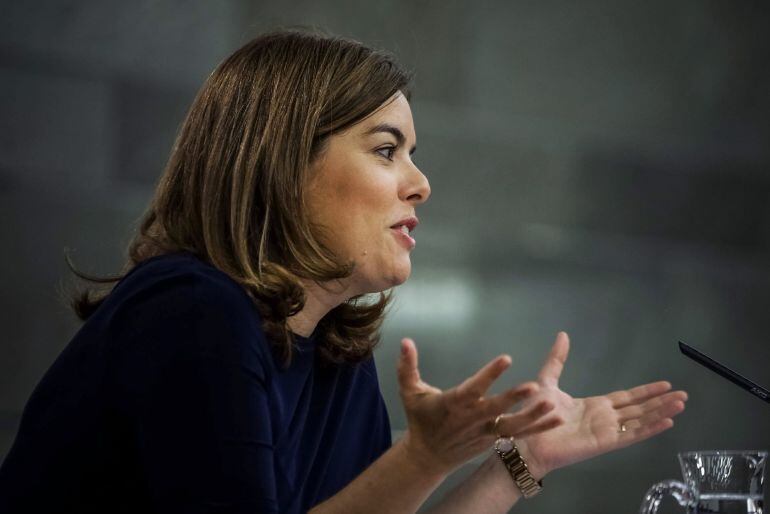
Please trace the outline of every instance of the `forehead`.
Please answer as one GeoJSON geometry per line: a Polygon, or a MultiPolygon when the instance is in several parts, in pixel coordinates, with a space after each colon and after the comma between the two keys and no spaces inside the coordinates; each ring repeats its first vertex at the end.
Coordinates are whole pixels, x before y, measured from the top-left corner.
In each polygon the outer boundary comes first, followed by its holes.
{"type": "Polygon", "coordinates": [[[353,127],[353,132],[359,135],[370,135],[369,132],[374,128],[384,124],[391,125],[401,130],[409,142],[414,142],[416,137],[414,127],[411,109],[409,103],[402,93],[398,92],[385,102],[374,112],[369,116],[353,127]]]}

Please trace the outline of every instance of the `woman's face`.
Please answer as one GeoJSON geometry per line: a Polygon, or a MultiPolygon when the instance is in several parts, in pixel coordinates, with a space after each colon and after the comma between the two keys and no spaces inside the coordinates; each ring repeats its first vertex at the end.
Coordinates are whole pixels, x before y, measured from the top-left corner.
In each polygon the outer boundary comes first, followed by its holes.
{"type": "Polygon", "coordinates": [[[322,228],[321,238],[344,263],[353,262],[355,266],[347,292],[353,295],[381,291],[402,283],[408,278],[411,270],[410,253],[415,244],[414,234],[406,235],[414,229],[416,221],[415,207],[427,200],[430,194],[429,182],[411,160],[416,138],[409,103],[401,93],[397,94],[370,116],[342,133],[330,136],[325,149],[312,165],[308,194],[308,205],[311,222],[322,228]]]}

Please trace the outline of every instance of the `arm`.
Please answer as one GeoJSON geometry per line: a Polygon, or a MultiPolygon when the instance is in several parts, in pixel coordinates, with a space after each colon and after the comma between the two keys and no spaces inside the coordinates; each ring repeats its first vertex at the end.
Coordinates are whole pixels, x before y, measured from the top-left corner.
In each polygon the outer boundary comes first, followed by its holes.
{"type": "MultiPolygon", "coordinates": [[[[273,434],[270,406],[266,392],[268,355],[262,355],[253,341],[260,336],[248,303],[198,279],[170,285],[143,302],[115,327],[121,335],[130,333],[124,327],[143,327],[141,333],[131,329],[128,344],[117,345],[123,350],[115,360],[121,371],[116,378],[130,404],[138,406],[137,446],[152,504],[160,510],[194,512],[277,512],[280,507],[279,477],[274,476],[273,434]]],[[[406,436],[342,490],[315,508],[314,512],[414,513],[450,471],[489,447],[494,438],[490,430],[493,418],[535,392],[538,386],[533,382],[487,398],[483,395],[510,364],[510,357],[498,357],[459,386],[443,392],[420,381],[415,346],[407,340],[399,362],[399,378],[403,400],[410,422],[406,436]]],[[[552,405],[539,401],[506,422],[506,430],[519,435],[522,429],[536,423],[552,405]]]]}
{"type": "MultiPolygon", "coordinates": [[[[429,510],[428,514],[464,514],[470,512],[477,514],[491,514],[506,513],[520,499],[521,494],[497,455],[492,454],[466,479],[446,495],[441,502],[429,510]]],[[[532,473],[535,478],[540,479],[540,475],[532,473]]]]}
{"type": "MultiPolygon", "coordinates": [[[[568,355],[569,339],[564,332],[558,334],[556,341],[538,376],[539,392],[523,402],[526,409],[527,403],[547,399],[555,404],[552,415],[559,415],[564,422],[551,430],[526,435],[516,443],[534,478],[538,480],[553,470],[643,441],[673,426],[672,418],[683,411],[687,395],[684,391],[670,392],[671,386],[668,382],[657,382],[590,398],[574,398],[559,389],[558,382],[568,355]],[[621,425],[626,427],[625,431],[620,430],[621,425]]],[[[430,512],[434,514],[448,514],[468,512],[487,514],[507,512],[520,498],[520,493],[498,457],[494,453],[466,480],[452,491],[430,512]]]]}
{"type": "MultiPolygon", "coordinates": [[[[380,487],[389,492],[383,500],[388,503],[382,506],[382,512],[400,513],[405,512],[415,512],[446,476],[427,474],[423,468],[413,466],[414,460],[397,455],[404,451],[401,440],[387,453],[339,494],[346,497],[335,498],[335,503],[323,504],[310,512],[315,513],[332,512],[336,513],[349,512],[357,512],[361,502],[356,502],[356,498],[371,498],[378,495],[380,487]],[[343,501],[349,506],[349,510],[337,509],[343,505],[343,501]],[[396,476],[390,471],[399,470],[396,476]]],[[[507,512],[522,495],[495,453],[489,457],[470,476],[443,498],[439,504],[429,510],[428,514],[494,514],[507,512]]]]}
{"type": "MultiPolygon", "coordinates": [[[[461,464],[492,445],[494,438],[488,420],[507,410],[503,405],[516,403],[513,389],[498,397],[484,398],[487,389],[510,363],[507,358],[496,359],[458,387],[443,392],[422,382],[419,377],[416,350],[410,340],[404,340],[399,368],[399,383],[409,425],[406,436],[342,491],[316,508],[312,513],[372,512],[393,513],[414,512],[451,471],[461,464]]],[[[519,387],[533,387],[519,411],[506,417],[499,425],[500,432],[517,437],[517,445],[534,478],[539,480],[552,470],[639,442],[673,426],[672,418],[683,410],[687,395],[683,391],[669,392],[671,386],[666,382],[658,382],[591,398],[573,398],[559,389],[558,382],[570,347],[566,333],[560,333],[535,383],[519,387]],[[626,425],[627,431],[618,431],[621,424],[626,425]]],[[[521,494],[497,455],[493,453],[478,469],[431,510],[432,514],[457,514],[471,512],[485,514],[506,513],[519,500],[521,494]]]]}
{"type": "Polygon", "coordinates": [[[341,513],[398,513],[415,512],[447,475],[447,471],[437,468],[424,467],[419,458],[411,453],[405,439],[401,439],[347,486],[334,496],[311,510],[312,514],[341,513]]]}
{"type": "MultiPolygon", "coordinates": [[[[404,437],[347,486],[334,496],[312,509],[313,514],[360,512],[375,513],[398,513],[415,512],[435,488],[457,467],[490,447],[495,438],[491,427],[495,417],[536,392],[539,387],[533,383],[527,383],[495,396],[483,397],[490,386],[510,364],[510,358],[504,355],[492,361],[474,375],[455,388],[443,392],[421,381],[417,365],[417,353],[412,341],[403,340],[398,372],[402,400],[408,418],[408,429],[404,437]]],[[[499,428],[516,435],[547,430],[560,422],[557,416],[545,423],[541,423],[543,416],[554,407],[548,400],[533,402],[526,408],[506,418],[499,428]]]]}
{"type": "Polygon", "coordinates": [[[112,377],[127,429],[131,438],[125,442],[136,448],[137,460],[122,465],[137,465],[142,493],[147,495],[147,509],[165,512],[278,512],[270,407],[266,390],[265,356],[259,353],[255,339],[261,336],[254,324],[250,302],[238,292],[193,274],[184,274],[156,284],[152,294],[136,295],[136,303],[127,302],[113,319],[111,328],[117,340],[112,377]]]}

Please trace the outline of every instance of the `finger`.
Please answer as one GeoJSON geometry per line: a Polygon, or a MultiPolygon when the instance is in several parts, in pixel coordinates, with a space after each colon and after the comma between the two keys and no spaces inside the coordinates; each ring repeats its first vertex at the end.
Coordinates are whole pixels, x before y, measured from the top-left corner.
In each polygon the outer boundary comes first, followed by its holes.
{"type": "Polygon", "coordinates": [[[514,436],[529,427],[542,420],[544,416],[555,408],[554,402],[543,400],[534,405],[515,413],[502,415],[499,420],[496,427],[497,435],[504,436],[514,436]]]}
{"type": "Polygon", "coordinates": [[[458,398],[464,401],[475,401],[484,396],[493,383],[511,364],[511,358],[505,354],[492,360],[473,375],[467,379],[456,388],[456,393],[458,398]]]}
{"type": "Polygon", "coordinates": [[[613,407],[617,409],[625,407],[633,404],[637,404],[655,396],[660,395],[670,390],[672,386],[668,381],[659,381],[638,386],[628,390],[615,391],[606,395],[611,402],[613,407]]]}
{"type": "Polygon", "coordinates": [[[651,424],[645,425],[640,425],[639,427],[628,430],[619,434],[618,443],[615,448],[621,448],[642,441],[671,428],[674,424],[673,419],[669,418],[663,418],[651,424]]]}
{"type": "Polygon", "coordinates": [[[622,423],[628,420],[639,418],[667,404],[678,401],[685,402],[687,399],[687,394],[683,391],[675,391],[656,397],[650,399],[641,404],[631,405],[618,410],[618,416],[622,423]]]}
{"type": "Polygon", "coordinates": [[[526,382],[501,393],[485,399],[486,407],[486,412],[488,416],[495,416],[502,412],[506,412],[523,400],[530,397],[539,391],[539,385],[535,382],[526,382]]]}
{"type": "Polygon", "coordinates": [[[417,391],[421,380],[418,368],[418,355],[416,347],[413,341],[407,337],[401,340],[401,350],[397,368],[398,383],[402,394],[417,391]]]}
{"type": "Polygon", "coordinates": [[[538,375],[538,379],[543,385],[556,386],[557,384],[568,356],[569,348],[569,340],[568,335],[564,332],[559,332],[553,346],[538,375]]]}
{"type": "Polygon", "coordinates": [[[626,423],[626,425],[634,427],[639,426],[643,426],[653,424],[661,419],[672,418],[683,411],[686,408],[684,402],[677,400],[663,405],[651,411],[646,413],[642,416],[626,423]]]}
{"type": "Polygon", "coordinates": [[[521,430],[513,436],[517,438],[522,438],[556,428],[564,423],[564,420],[558,416],[553,417],[548,417],[544,420],[533,424],[521,430]]]}

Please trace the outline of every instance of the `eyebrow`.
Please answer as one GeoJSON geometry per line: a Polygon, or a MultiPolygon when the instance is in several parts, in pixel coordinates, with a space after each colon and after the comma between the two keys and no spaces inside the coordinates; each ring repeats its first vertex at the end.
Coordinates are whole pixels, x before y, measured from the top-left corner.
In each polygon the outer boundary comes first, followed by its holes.
{"type": "MultiPolygon", "coordinates": [[[[406,138],[403,133],[400,129],[394,126],[387,123],[382,123],[377,125],[366,131],[364,135],[367,136],[382,132],[389,133],[395,137],[399,146],[404,145],[406,141],[406,138]]],[[[416,145],[410,149],[409,154],[413,154],[417,149],[416,145]]]]}

